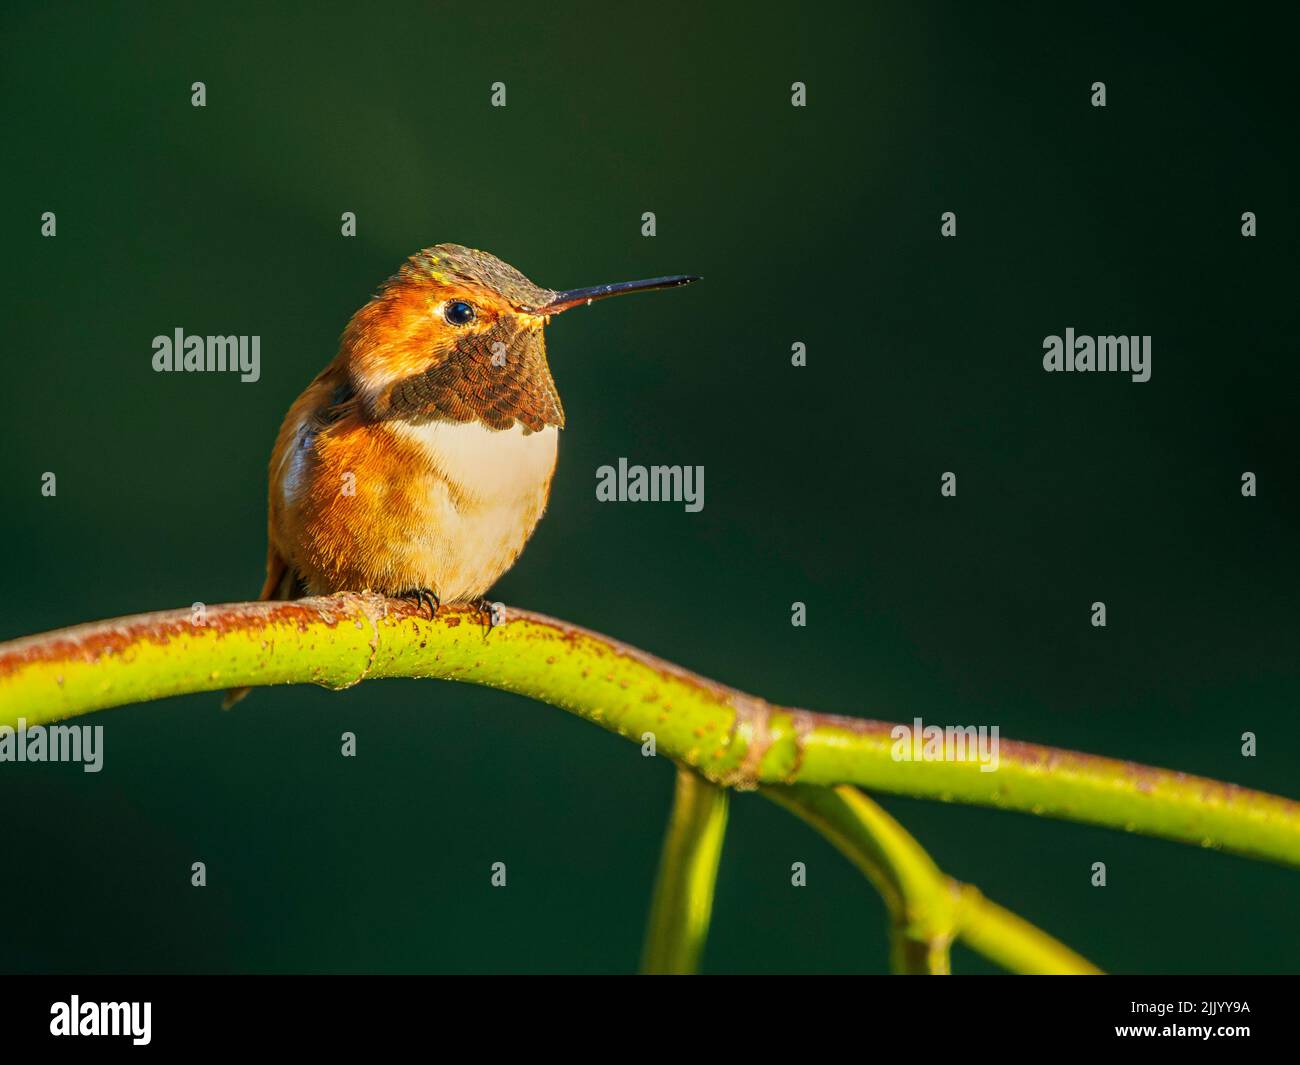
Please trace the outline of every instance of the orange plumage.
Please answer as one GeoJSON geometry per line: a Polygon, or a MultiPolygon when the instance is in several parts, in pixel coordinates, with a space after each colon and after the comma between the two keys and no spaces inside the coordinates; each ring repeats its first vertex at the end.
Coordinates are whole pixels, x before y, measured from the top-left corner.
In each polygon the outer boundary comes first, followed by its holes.
{"type": "Polygon", "coordinates": [[[543,331],[551,316],[573,307],[620,293],[676,286],[695,279],[677,276],[560,292],[541,288],[493,255],[455,245],[438,245],[412,256],[348,322],[337,356],[294,402],[281,426],[270,461],[267,577],[260,597],[267,600],[356,589],[449,602],[478,600],[513,563],[545,511],[564,415],[547,362],[543,331]]]}

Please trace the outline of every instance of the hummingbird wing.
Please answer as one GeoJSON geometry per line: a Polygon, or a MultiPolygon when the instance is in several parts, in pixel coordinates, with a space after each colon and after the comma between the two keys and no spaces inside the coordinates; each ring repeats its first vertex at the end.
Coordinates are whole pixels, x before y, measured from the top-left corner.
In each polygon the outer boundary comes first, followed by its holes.
{"type": "MultiPolygon", "coordinates": [[[[354,391],[337,358],[319,374],[293,404],[280,429],[270,463],[271,516],[269,521],[266,577],[258,601],[293,600],[307,593],[300,575],[276,545],[278,537],[275,500],[281,489],[286,467],[293,452],[302,446],[305,432],[307,441],[317,432],[333,424],[356,406],[354,391]]],[[[222,703],[222,709],[229,709],[248,694],[249,688],[227,690],[222,703]]]]}
{"type": "Polygon", "coordinates": [[[298,576],[288,563],[272,545],[268,549],[267,576],[259,596],[259,601],[286,600],[297,597],[298,576]]]}

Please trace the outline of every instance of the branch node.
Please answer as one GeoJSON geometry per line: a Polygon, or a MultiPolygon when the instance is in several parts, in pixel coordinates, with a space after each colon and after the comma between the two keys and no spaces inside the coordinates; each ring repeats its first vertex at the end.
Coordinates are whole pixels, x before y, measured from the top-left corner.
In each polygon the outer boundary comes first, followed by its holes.
{"type": "Polygon", "coordinates": [[[771,705],[764,700],[737,692],[730,697],[735,713],[727,744],[728,751],[738,741],[744,744],[744,755],[736,767],[722,774],[718,782],[723,786],[733,788],[738,791],[753,791],[759,786],[762,760],[772,745],[770,730],[771,705]]]}
{"type": "Polygon", "coordinates": [[[368,675],[376,659],[380,638],[380,623],[388,617],[388,601],[386,597],[368,591],[360,593],[344,592],[337,593],[331,598],[336,598],[348,611],[350,616],[362,615],[371,625],[368,659],[358,675],[353,679],[336,686],[332,686],[331,690],[342,691],[360,684],[368,675]]]}

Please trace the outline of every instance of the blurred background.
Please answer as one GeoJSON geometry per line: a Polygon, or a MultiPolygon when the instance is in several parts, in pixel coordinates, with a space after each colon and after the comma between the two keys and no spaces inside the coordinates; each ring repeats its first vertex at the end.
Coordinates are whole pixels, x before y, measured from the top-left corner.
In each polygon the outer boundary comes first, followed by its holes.
{"type": "MultiPolygon", "coordinates": [[[[602,304],[555,321],[547,345],[568,418],[548,517],[493,597],[565,618],[778,702],[890,720],[999,725],[1002,735],[1158,764],[1297,797],[1297,364],[1294,61],[1286,33],[1244,4],[1218,22],[1095,2],[1058,8],[900,2],[784,5],[229,4],[170,13],[138,5],[8,5],[2,19],[4,423],[0,433],[0,639],[140,611],[254,598],[264,577],[266,461],[284,410],[333,354],[346,319],[411,252],[442,240],[488,249],[550,288],[691,271],[706,279],[686,290],[602,304]],[[1043,373],[1042,339],[1066,330],[1153,335],[1153,379],[1043,373]],[[705,466],[705,508],[597,503],[594,470],[616,460],[705,466]],[[186,332],[261,335],[262,378],[152,372],[152,337],[186,332]],[[941,212],[957,212],[958,239],[939,238],[941,212]],[[958,474],[958,498],[939,497],[942,472],[958,474]],[[791,82],[807,82],[808,107],[790,107],[791,82]],[[1258,214],[1259,237],[1239,235],[1244,210],[1258,214]],[[807,603],[808,627],[791,628],[791,602],[807,603]],[[1240,496],[1244,470],[1258,474],[1258,498],[1240,496]],[[41,212],[57,213],[57,238],[40,236],[41,212]],[[1090,625],[1092,601],[1107,602],[1108,627],[1090,625]],[[1095,80],[1107,83],[1108,107],[1088,105],[1095,80]],[[357,213],[357,237],[340,236],[341,212],[357,213]],[[1258,734],[1258,757],[1241,757],[1242,732],[1258,734]],[[488,106],[495,81],[507,84],[507,108],[488,106]],[[658,236],[640,236],[642,212],[656,212],[658,236]],[[807,368],[790,367],[793,342],[807,344],[807,368]],[[190,106],[192,82],[206,82],[207,107],[190,106]],[[57,497],[40,495],[42,472],[57,473],[57,497]]],[[[672,764],[555,709],[504,693],[436,682],[382,681],[337,694],[309,687],[260,690],[229,714],[209,694],[105,712],[105,769],[0,763],[0,970],[627,972],[635,967],[672,784],[672,764]],[[490,863],[508,863],[509,888],[489,887],[490,863]],[[357,732],[358,758],[339,757],[341,731],[357,732]],[[194,860],[208,866],[206,890],[188,885],[194,860]]],[[[883,798],[942,865],[1114,972],[1293,971],[1300,920],[1297,873],[1209,851],[1023,815],[883,798]],[[1090,886],[1092,862],[1107,863],[1108,887],[1090,886]]],[[[877,972],[887,967],[883,906],[860,877],[814,833],[755,795],[733,802],[706,971],[877,972]],[[808,863],[808,887],[790,887],[790,862],[808,863]]],[[[958,971],[990,971],[959,947],[958,971]]]]}

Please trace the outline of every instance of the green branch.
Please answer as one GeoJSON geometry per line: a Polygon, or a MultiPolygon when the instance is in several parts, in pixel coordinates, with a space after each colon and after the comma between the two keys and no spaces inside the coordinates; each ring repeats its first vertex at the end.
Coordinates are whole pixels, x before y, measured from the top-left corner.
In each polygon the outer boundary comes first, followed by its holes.
{"type": "Polygon", "coordinates": [[[891,968],[896,973],[947,974],[951,971],[949,946],[955,937],[1001,966],[1022,974],[1097,974],[1098,968],[1038,928],[988,900],[973,886],[960,883],[942,873],[918,842],[882,808],[850,785],[833,788],[798,786],[763,786],[762,793],[815,827],[862,872],[882,896],[891,920],[891,968]]]}
{"type": "Polygon", "coordinates": [[[1001,742],[999,769],[985,773],[976,761],[899,761],[892,756],[891,724],[784,708],[713,682],[603,636],[535,614],[510,611],[505,624],[487,632],[473,609],[446,609],[428,621],[409,604],[361,593],[289,602],[208,607],[199,625],[190,610],[135,616],[0,644],[0,724],[40,724],[99,709],[174,695],[232,687],[309,682],[339,689],[372,677],[432,677],[488,685],[551,703],[637,742],[653,732],[659,752],[684,762],[715,783],[746,789],[769,783],[854,784],[873,791],[969,803],[1097,824],[1300,866],[1300,803],[1181,773],[1024,743],[1001,742]]]}
{"type": "Polygon", "coordinates": [[[728,815],[728,793],[686,767],[678,767],[675,794],[651,904],[641,971],[653,974],[692,974],[697,970],[710,923],[716,879],[728,815]]]}

